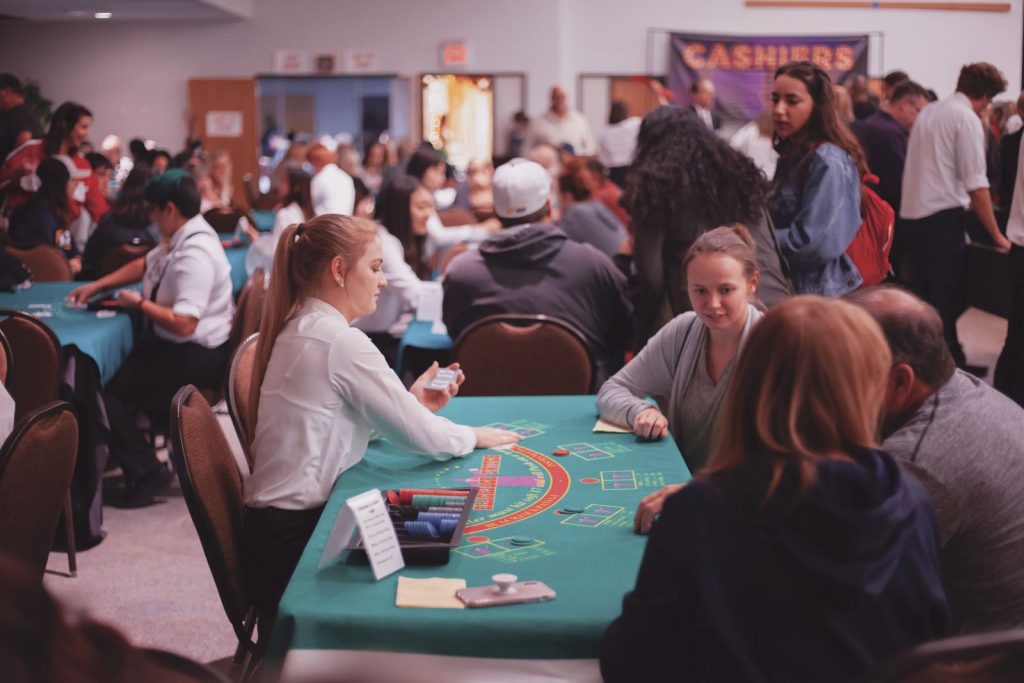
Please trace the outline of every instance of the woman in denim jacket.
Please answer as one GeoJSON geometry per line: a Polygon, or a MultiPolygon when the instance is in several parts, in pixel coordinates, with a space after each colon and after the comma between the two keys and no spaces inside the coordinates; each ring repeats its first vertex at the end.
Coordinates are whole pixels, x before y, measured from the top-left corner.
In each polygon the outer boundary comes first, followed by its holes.
{"type": "Polygon", "coordinates": [[[791,280],[796,293],[839,297],[859,287],[864,281],[846,251],[861,225],[861,179],[868,171],[864,155],[855,137],[838,119],[833,86],[827,73],[811,62],[790,62],[777,70],[771,95],[777,149],[780,157],[774,180],[770,209],[781,251],[789,266],[791,280]]]}

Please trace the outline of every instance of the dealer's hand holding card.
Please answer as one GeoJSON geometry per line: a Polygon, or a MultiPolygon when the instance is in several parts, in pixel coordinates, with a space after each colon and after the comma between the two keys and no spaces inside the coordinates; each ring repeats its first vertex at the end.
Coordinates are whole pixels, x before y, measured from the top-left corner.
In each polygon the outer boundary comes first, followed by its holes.
{"type": "Polygon", "coordinates": [[[441,370],[436,360],[416,381],[409,390],[417,399],[420,403],[433,412],[437,412],[446,405],[450,398],[457,394],[459,387],[465,379],[465,375],[459,368],[459,363],[454,363],[441,370]]]}

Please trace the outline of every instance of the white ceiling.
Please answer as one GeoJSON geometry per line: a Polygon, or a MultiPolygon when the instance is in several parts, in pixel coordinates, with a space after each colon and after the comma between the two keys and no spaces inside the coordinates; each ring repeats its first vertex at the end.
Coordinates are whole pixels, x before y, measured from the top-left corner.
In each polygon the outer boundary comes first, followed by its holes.
{"type": "Polygon", "coordinates": [[[55,21],[200,21],[205,20],[220,21],[252,18],[252,0],[0,0],[0,20],[55,21]],[[105,20],[94,19],[94,12],[112,12],[112,18],[105,20]]]}

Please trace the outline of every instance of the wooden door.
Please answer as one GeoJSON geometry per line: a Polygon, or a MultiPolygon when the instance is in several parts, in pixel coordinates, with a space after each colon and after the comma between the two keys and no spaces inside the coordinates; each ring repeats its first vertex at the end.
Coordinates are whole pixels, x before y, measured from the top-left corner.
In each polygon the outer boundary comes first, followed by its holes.
{"type": "Polygon", "coordinates": [[[246,207],[248,203],[242,178],[248,173],[255,176],[258,172],[257,150],[260,132],[257,111],[256,80],[251,79],[190,79],[188,86],[190,127],[194,136],[202,140],[206,151],[221,150],[228,152],[232,161],[232,176],[235,203],[246,207]]]}
{"type": "Polygon", "coordinates": [[[611,101],[621,100],[627,103],[630,116],[642,116],[659,106],[659,98],[649,84],[638,82],[630,78],[615,77],[611,79],[611,101]]]}

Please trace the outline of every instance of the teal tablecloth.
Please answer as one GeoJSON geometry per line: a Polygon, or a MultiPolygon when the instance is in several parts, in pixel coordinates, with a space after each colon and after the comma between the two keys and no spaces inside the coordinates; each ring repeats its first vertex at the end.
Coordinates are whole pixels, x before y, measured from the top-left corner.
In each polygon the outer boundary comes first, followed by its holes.
{"type": "Polygon", "coordinates": [[[455,398],[442,414],[471,426],[507,421],[534,434],[520,444],[535,453],[476,451],[466,458],[440,463],[401,452],[386,442],[372,445],[362,462],[341,476],[283,597],[271,644],[272,655],[282,658],[288,649],[371,650],[491,658],[536,659],[595,658],[602,632],[621,609],[621,598],[633,586],[646,540],[632,531],[632,518],[640,498],[665,484],[690,478],[673,440],[640,443],[632,434],[592,434],[596,416],[593,396],[561,397],[455,398]],[[343,561],[318,573],[316,568],[327,537],[343,500],[372,488],[465,486],[468,480],[482,487],[476,508],[470,518],[467,534],[447,565],[409,567],[376,583],[368,566],[343,561]],[[469,586],[491,584],[491,575],[504,572],[547,583],[558,595],[553,602],[478,609],[399,609],[395,605],[397,576],[465,578],[469,586]],[[555,457],[551,453],[559,445],[573,449],[574,455],[555,457]],[[533,539],[532,546],[512,545],[512,537],[533,539]],[[585,510],[585,514],[559,514],[566,507],[585,510]]]}
{"type": "MultiPolygon", "coordinates": [[[[248,278],[246,267],[246,258],[250,245],[244,236],[236,246],[225,246],[224,250],[231,268],[231,275],[233,294],[237,297],[248,278]]],[[[238,242],[237,234],[233,233],[217,233],[223,243],[238,242]]]]}
{"type": "Polygon", "coordinates": [[[255,226],[260,232],[268,232],[273,229],[275,220],[275,212],[271,210],[254,210],[252,214],[255,226]]]}
{"type": "Polygon", "coordinates": [[[101,381],[104,385],[112,378],[131,350],[133,343],[133,330],[130,318],[125,312],[106,318],[98,318],[96,312],[65,307],[66,295],[83,282],[39,282],[24,290],[19,290],[13,294],[0,292],[0,307],[14,309],[30,313],[50,310],[51,316],[38,318],[50,327],[64,346],[74,346],[95,361],[99,371],[101,381]],[[49,308],[43,308],[40,304],[50,304],[49,308]]]}

